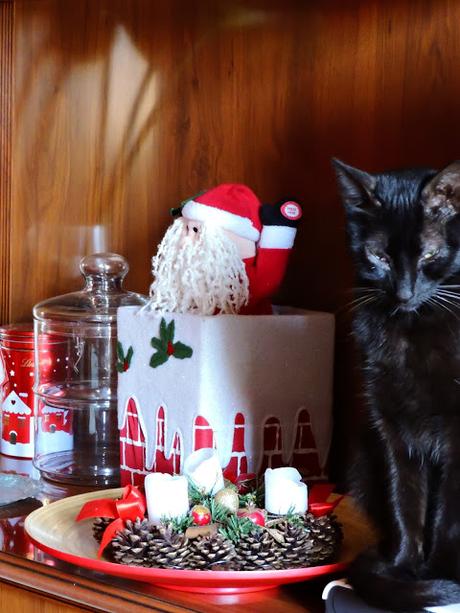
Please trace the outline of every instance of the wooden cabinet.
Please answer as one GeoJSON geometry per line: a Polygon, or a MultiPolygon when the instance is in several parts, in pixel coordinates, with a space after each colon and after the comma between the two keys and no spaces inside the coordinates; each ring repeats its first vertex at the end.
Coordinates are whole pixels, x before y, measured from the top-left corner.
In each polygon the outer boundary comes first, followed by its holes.
{"type": "Polygon", "coordinates": [[[341,210],[329,159],[334,155],[371,170],[411,164],[439,166],[458,157],[458,100],[460,93],[460,75],[457,69],[460,4],[446,0],[358,0],[318,2],[299,0],[167,0],[159,3],[148,0],[3,0],[0,4],[1,59],[0,194],[0,314],[3,321],[29,318],[34,302],[79,286],[78,259],[90,251],[109,249],[125,253],[132,266],[127,285],[146,293],[150,280],[149,261],[169,221],[169,209],[188,196],[223,181],[245,181],[267,202],[292,193],[303,202],[305,212],[289,274],[280,299],[298,306],[334,311],[347,300],[345,290],[351,285],[341,210]]]}
{"type": "MultiPolygon", "coordinates": [[[[79,287],[78,259],[91,252],[109,250],[123,253],[132,265],[126,286],[145,293],[150,282],[149,260],[170,221],[168,210],[186,197],[220,182],[246,182],[267,202],[290,194],[302,201],[305,212],[292,261],[279,301],[306,308],[337,311],[350,299],[351,273],[347,256],[343,217],[330,164],[331,155],[371,170],[408,165],[441,166],[459,157],[460,3],[447,0],[327,0],[189,0],[0,0],[0,322],[30,320],[33,303],[79,287]]],[[[353,370],[347,318],[339,314],[336,351],[336,435],[333,464],[339,477],[344,442],[353,423],[353,370]]]]}

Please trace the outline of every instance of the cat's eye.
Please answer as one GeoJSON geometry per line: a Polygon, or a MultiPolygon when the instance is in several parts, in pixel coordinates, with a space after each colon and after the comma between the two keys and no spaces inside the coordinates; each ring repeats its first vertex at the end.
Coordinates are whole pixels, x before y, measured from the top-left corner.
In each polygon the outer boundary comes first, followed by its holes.
{"type": "Polygon", "coordinates": [[[433,249],[424,253],[421,257],[422,261],[428,261],[432,259],[439,253],[439,249],[433,249]]]}
{"type": "Polygon", "coordinates": [[[366,253],[370,260],[376,262],[383,264],[387,266],[389,265],[390,259],[388,255],[384,252],[378,249],[377,249],[366,247],[366,253]]]}

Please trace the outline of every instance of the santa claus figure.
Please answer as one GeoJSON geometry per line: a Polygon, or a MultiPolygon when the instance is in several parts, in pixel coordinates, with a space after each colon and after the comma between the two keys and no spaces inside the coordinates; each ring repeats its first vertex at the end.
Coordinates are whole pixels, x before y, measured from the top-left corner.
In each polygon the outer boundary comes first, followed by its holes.
{"type": "Polygon", "coordinates": [[[150,291],[152,309],[164,312],[193,313],[204,315],[222,314],[256,314],[271,313],[270,300],[281,284],[302,212],[300,206],[291,200],[285,200],[274,205],[262,204],[252,190],[242,184],[222,184],[184,202],[180,208],[173,211],[177,218],[167,231],[152,262],[153,281],[150,291]]]}

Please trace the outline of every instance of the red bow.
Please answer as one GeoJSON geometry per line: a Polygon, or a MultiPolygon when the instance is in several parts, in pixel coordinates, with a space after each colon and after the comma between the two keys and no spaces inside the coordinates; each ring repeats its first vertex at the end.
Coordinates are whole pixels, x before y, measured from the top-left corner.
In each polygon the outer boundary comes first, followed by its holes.
{"type": "Polygon", "coordinates": [[[308,511],[316,517],[320,517],[330,513],[334,510],[344,497],[345,496],[340,496],[331,502],[327,502],[327,500],[333,491],[335,486],[332,484],[324,483],[326,484],[318,484],[311,487],[308,498],[309,500],[308,511]]]}
{"type": "Polygon", "coordinates": [[[241,473],[237,476],[235,472],[230,469],[226,469],[223,473],[224,478],[231,482],[233,484],[237,486],[238,492],[239,494],[243,494],[247,493],[255,488],[256,482],[257,477],[255,473],[241,473]]]}
{"type": "Polygon", "coordinates": [[[128,485],[123,488],[122,498],[118,500],[110,499],[101,499],[91,500],[83,505],[75,521],[80,521],[85,519],[98,517],[113,518],[114,520],[106,528],[103,535],[98,552],[99,558],[108,544],[109,544],[116,533],[124,528],[126,520],[134,521],[138,518],[143,519],[146,511],[146,502],[144,496],[136,486],[128,485]]]}

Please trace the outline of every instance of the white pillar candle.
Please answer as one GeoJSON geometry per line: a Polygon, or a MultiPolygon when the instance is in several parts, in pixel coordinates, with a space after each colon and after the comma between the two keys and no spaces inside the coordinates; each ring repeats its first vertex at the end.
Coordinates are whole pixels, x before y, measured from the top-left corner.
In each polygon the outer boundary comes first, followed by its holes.
{"type": "Polygon", "coordinates": [[[191,454],[185,459],[183,471],[184,475],[190,479],[195,486],[207,494],[214,494],[221,490],[224,486],[224,478],[217,451],[211,448],[204,448],[196,451],[191,454]]]}
{"type": "Polygon", "coordinates": [[[265,472],[265,507],[268,512],[279,515],[284,515],[291,511],[295,513],[306,513],[308,506],[308,488],[301,480],[301,475],[295,468],[289,467],[283,467],[274,469],[268,468],[265,472]]]}
{"type": "Polygon", "coordinates": [[[144,484],[145,490],[148,514],[149,519],[152,523],[159,524],[162,518],[179,518],[188,514],[189,509],[188,486],[188,482],[186,478],[182,476],[174,476],[164,473],[151,473],[146,476],[144,484]]]}

